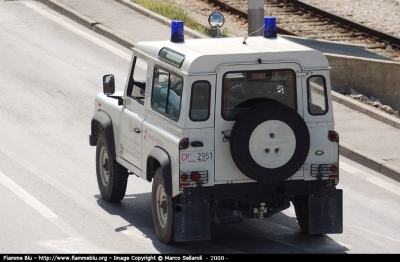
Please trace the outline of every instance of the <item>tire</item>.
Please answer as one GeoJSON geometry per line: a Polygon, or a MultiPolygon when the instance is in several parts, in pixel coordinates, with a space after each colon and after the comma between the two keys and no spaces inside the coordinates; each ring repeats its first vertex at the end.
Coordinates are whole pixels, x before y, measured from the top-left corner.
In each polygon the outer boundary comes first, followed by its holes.
{"type": "Polygon", "coordinates": [[[264,102],[253,106],[240,115],[233,127],[230,139],[230,149],[233,160],[240,171],[248,177],[256,181],[264,183],[273,183],[280,182],[290,177],[298,171],[304,163],[308,155],[310,146],[310,137],[308,128],[301,116],[291,108],[278,102],[264,102]]]}
{"type": "Polygon", "coordinates": [[[297,220],[300,227],[303,233],[308,234],[309,234],[309,226],[308,222],[309,218],[309,212],[308,200],[309,196],[307,195],[303,195],[305,196],[298,196],[294,197],[293,202],[292,200],[294,207],[295,211],[297,220]]]}
{"type": "Polygon", "coordinates": [[[122,166],[114,159],[110,155],[107,141],[105,133],[101,132],[98,139],[96,151],[96,169],[98,185],[101,195],[103,199],[109,202],[117,202],[123,199],[125,195],[127,184],[128,177],[129,175],[127,169],[122,166]]]}
{"type": "Polygon", "coordinates": [[[174,236],[174,202],[171,196],[167,195],[165,192],[163,173],[160,166],[156,171],[153,179],[152,190],[152,213],[153,221],[156,233],[158,238],[165,244],[171,244],[175,243],[174,236]]]}

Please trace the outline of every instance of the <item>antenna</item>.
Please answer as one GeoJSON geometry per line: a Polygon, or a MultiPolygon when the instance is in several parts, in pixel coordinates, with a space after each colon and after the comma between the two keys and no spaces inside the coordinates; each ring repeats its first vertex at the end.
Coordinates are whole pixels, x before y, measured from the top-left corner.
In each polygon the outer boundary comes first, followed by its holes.
{"type": "Polygon", "coordinates": [[[244,36],[243,43],[244,44],[246,44],[246,41],[249,36],[259,31],[264,28],[264,32],[263,34],[264,38],[275,38],[277,37],[276,22],[276,17],[271,17],[265,16],[264,19],[264,25],[259,29],[251,33],[245,37],[244,36]]]}
{"type": "Polygon", "coordinates": [[[249,36],[259,31],[264,28],[265,25],[262,26],[262,27],[255,31],[251,33],[244,37],[243,42],[243,44],[246,44],[246,41],[249,36]]]}

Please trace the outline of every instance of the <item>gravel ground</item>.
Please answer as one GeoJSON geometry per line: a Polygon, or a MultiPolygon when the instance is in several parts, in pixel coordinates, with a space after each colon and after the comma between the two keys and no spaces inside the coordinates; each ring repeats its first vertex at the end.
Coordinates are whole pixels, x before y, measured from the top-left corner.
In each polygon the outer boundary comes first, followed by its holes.
{"type": "MultiPolygon", "coordinates": [[[[346,16],[356,21],[375,28],[400,37],[400,0],[303,0],[303,1],[341,15],[346,16]]],[[[225,16],[225,22],[224,26],[232,36],[240,36],[245,37],[248,33],[247,21],[239,17],[228,12],[220,11],[218,7],[214,7],[205,0],[170,0],[177,3],[192,17],[202,25],[209,27],[208,20],[208,16],[214,11],[219,11],[225,16]]],[[[378,108],[396,117],[399,117],[399,113],[386,105],[382,105],[379,100],[373,97],[368,97],[362,94],[357,93],[353,90],[336,90],[361,102],[378,108]]],[[[235,0],[237,1],[247,4],[247,0],[235,0]]],[[[378,49],[373,51],[379,53],[378,49]]],[[[381,52],[388,52],[383,50],[381,52]]]]}
{"type": "MultiPolygon", "coordinates": [[[[369,26],[396,36],[400,38],[400,0],[303,0],[303,1],[333,12],[369,26]]],[[[225,16],[225,23],[222,29],[226,29],[231,36],[245,37],[248,33],[248,28],[247,21],[239,17],[228,12],[221,11],[206,0],[169,0],[177,3],[192,17],[205,26],[209,28],[208,21],[208,16],[214,11],[220,11],[225,16]]],[[[391,59],[400,62],[399,49],[391,46],[387,46],[380,48],[373,48],[368,50],[377,54],[391,59]]],[[[247,0],[224,0],[229,4],[239,8],[242,6],[247,9],[247,0]]],[[[374,44],[374,42],[369,44],[374,44]]]]}
{"type": "Polygon", "coordinates": [[[327,10],[344,16],[368,26],[375,28],[396,36],[400,37],[400,0],[306,0],[303,2],[306,2],[327,10]]]}
{"type": "MultiPolygon", "coordinates": [[[[333,12],[350,18],[356,21],[375,28],[400,37],[400,0],[303,0],[303,1],[317,6],[333,12]]],[[[205,0],[171,0],[177,3],[190,15],[204,25],[208,26],[208,16],[214,11],[218,10],[205,0]]],[[[220,11],[224,16],[226,21],[224,26],[233,36],[245,36],[247,33],[247,21],[240,18],[227,12],[220,11]]],[[[241,2],[247,5],[247,0],[235,0],[241,2]]]]}

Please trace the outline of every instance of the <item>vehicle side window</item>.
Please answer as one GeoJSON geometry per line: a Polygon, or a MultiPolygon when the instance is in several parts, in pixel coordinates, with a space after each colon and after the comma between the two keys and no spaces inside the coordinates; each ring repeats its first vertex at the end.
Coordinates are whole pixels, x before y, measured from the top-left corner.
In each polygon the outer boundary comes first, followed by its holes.
{"type": "Polygon", "coordinates": [[[131,75],[131,78],[129,82],[129,86],[127,95],[132,98],[141,100],[145,97],[146,83],[147,61],[144,60],[138,57],[135,57],[134,60],[133,67],[133,71],[131,75]]]}
{"type": "Polygon", "coordinates": [[[176,121],[180,118],[179,117],[181,101],[183,85],[183,78],[180,76],[160,68],[155,67],[154,70],[153,87],[151,100],[152,108],[157,111],[161,113],[165,114],[176,121]]]}
{"type": "Polygon", "coordinates": [[[210,104],[211,84],[207,81],[198,81],[193,84],[192,89],[191,95],[190,110],[189,116],[192,121],[204,121],[208,119],[210,114],[210,104]]]}
{"type": "Polygon", "coordinates": [[[313,76],[308,79],[307,87],[308,86],[307,90],[308,94],[308,112],[309,110],[310,115],[322,115],[326,114],[328,110],[326,84],[325,78],[322,76],[313,76]]]}

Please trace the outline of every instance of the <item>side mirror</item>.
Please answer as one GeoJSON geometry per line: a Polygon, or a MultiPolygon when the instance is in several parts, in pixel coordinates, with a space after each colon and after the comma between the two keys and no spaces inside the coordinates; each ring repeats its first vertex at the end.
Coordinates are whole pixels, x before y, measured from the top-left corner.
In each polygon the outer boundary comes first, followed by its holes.
{"type": "Polygon", "coordinates": [[[103,93],[106,95],[111,95],[115,93],[115,82],[114,75],[110,74],[111,75],[104,75],[103,78],[103,93]]]}

